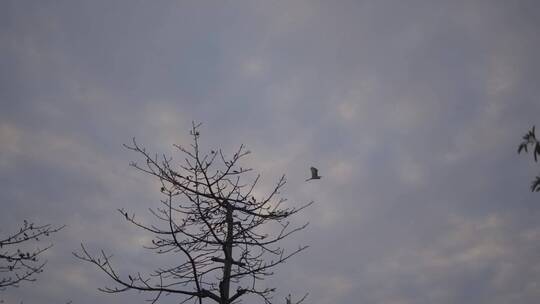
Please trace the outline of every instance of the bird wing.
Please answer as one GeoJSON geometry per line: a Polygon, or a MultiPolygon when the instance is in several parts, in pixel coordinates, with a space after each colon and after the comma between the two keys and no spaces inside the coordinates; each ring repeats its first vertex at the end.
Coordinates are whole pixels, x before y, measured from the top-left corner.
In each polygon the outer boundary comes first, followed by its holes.
{"type": "Polygon", "coordinates": [[[318,176],[318,169],[314,167],[312,167],[310,168],[312,177],[313,178],[318,176]]]}

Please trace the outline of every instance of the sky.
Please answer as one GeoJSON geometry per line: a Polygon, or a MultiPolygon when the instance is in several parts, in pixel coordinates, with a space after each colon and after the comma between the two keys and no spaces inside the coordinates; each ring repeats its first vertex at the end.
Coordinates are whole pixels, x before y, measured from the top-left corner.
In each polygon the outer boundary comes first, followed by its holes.
{"type": "MultiPolygon", "coordinates": [[[[311,222],[307,229],[284,242],[289,249],[305,243],[311,247],[277,269],[268,284],[277,288],[273,303],[283,303],[287,293],[297,297],[310,292],[305,303],[316,304],[538,303],[540,292],[540,195],[529,191],[530,182],[540,171],[530,155],[516,155],[521,136],[534,124],[540,124],[540,7],[537,1],[470,0],[442,1],[345,1],[4,1],[0,6],[0,236],[17,228],[24,220],[67,226],[47,240],[55,245],[42,256],[49,262],[37,281],[0,292],[6,303],[145,303],[146,295],[133,292],[110,296],[96,290],[111,283],[97,268],[72,257],[82,242],[93,252],[103,249],[114,255],[113,261],[124,271],[150,271],[160,258],[143,249],[150,236],[123,221],[115,209],[126,208],[144,219],[159,200],[159,187],[151,179],[128,165],[139,156],[121,146],[135,138],[150,151],[179,157],[172,144],[188,144],[192,121],[201,122],[201,143],[204,149],[220,148],[231,153],[242,143],[252,152],[245,164],[262,174],[261,194],[285,174],[288,182],[282,194],[293,207],[312,200],[316,203],[292,220],[296,223],[311,222]],[[305,183],[311,165],[319,168],[322,179],[305,183]]],[[[179,303],[169,296],[163,303],[179,303]]]]}

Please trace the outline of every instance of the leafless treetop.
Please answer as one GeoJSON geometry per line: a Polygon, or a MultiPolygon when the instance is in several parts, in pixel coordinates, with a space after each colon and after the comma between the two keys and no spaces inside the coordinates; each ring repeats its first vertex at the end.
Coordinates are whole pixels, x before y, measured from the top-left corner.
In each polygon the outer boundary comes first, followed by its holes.
{"type": "Polygon", "coordinates": [[[123,209],[118,210],[126,220],[153,235],[152,243],[147,247],[159,254],[181,255],[180,263],[160,268],[149,274],[134,273],[124,276],[117,273],[111,264],[110,257],[102,251],[100,255],[94,257],[83,245],[81,253],[75,253],[78,257],[96,265],[118,284],[112,287],[105,287],[102,291],[116,293],[134,289],[153,293],[152,301],[156,302],[163,294],[181,294],[185,301],[193,300],[202,303],[204,299],[211,299],[218,303],[231,303],[239,301],[244,294],[253,294],[262,298],[266,303],[270,303],[273,288],[260,286],[261,280],[273,274],[273,268],[307,248],[303,246],[287,251],[278,245],[279,241],[304,228],[308,225],[292,226],[288,218],[311,204],[311,202],[297,207],[284,207],[285,199],[279,196],[286,182],[285,176],[281,176],[268,194],[263,197],[257,197],[254,192],[261,176],[256,175],[249,183],[241,179],[253,169],[240,167],[240,160],[250,153],[242,144],[230,158],[221,149],[211,150],[208,154],[201,151],[199,143],[200,134],[198,125],[193,124],[191,134],[193,141],[189,147],[174,145],[185,158],[179,163],[164,155],[152,155],[135,141],[125,147],[142,155],[144,162],[140,164],[135,162],[130,165],[160,181],[162,198],[159,207],[149,209],[156,221],[152,224],[147,224],[123,209]]]}

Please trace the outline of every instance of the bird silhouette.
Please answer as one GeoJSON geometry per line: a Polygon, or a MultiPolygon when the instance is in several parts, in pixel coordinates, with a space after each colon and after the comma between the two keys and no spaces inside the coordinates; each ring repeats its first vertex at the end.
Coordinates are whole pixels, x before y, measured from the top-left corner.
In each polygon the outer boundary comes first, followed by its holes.
{"type": "Polygon", "coordinates": [[[319,176],[318,173],[318,169],[314,167],[312,167],[310,168],[311,172],[311,178],[306,179],[306,181],[312,180],[315,179],[321,179],[322,176],[319,176]]]}

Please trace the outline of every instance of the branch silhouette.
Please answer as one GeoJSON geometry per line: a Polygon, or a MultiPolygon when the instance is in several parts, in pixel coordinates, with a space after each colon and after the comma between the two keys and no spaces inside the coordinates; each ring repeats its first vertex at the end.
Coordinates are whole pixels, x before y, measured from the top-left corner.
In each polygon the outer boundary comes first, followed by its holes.
{"type": "Polygon", "coordinates": [[[159,255],[175,254],[178,258],[179,263],[144,274],[136,272],[125,275],[119,273],[113,265],[111,256],[101,250],[98,254],[90,252],[86,246],[81,243],[81,250],[73,255],[84,261],[94,264],[114,282],[114,286],[104,287],[99,290],[109,293],[118,293],[135,290],[151,294],[150,302],[155,303],[164,295],[176,294],[182,299],[181,303],[192,300],[201,304],[205,298],[221,304],[238,302],[242,296],[250,294],[260,297],[264,303],[271,303],[272,294],[276,289],[261,285],[261,280],[273,274],[273,269],[309,247],[304,245],[288,251],[278,245],[280,241],[305,228],[308,224],[294,225],[289,221],[290,217],[312,204],[311,202],[295,207],[285,207],[286,199],[278,197],[286,182],[285,176],[281,176],[265,196],[254,195],[261,176],[257,175],[247,182],[242,181],[253,169],[240,167],[240,161],[251,153],[242,145],[228,158],[220,148],[203,154],[200,147],[200,124],[193,123],[190,133],[192,142],[189,148],[173,145],[184,157],[183,163],[174,162],[172,158],[164,155],[152,155],[134,139],[126,148],[142,157],[142,165],[132,161],[131,166],[159,181],[161,199],[158,207],[149,209],[155,223],[149,224],[124,209],[117,210],[126,221],[153,236],[152,243],[145,247],[159,255]]]}
{"type": "Polygon", "coordinates": [[[46,261],[40,261],[40,255],[47,250],[52,247],[52,243],[41,248],[38,246],[34,247],[30,246],[31,241],[39,242],[41,238],[45,238],[65,227],[63,226],[55,227],[51,225],[36,225],[24,220],[23,225],[16,231],[0,239],[0,290],[9,287],[19,287],[20,283],[36,281],[36,275],[43,271],[46,261]]]}

